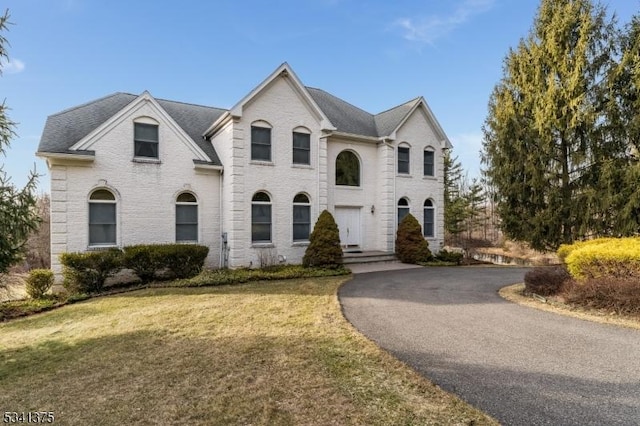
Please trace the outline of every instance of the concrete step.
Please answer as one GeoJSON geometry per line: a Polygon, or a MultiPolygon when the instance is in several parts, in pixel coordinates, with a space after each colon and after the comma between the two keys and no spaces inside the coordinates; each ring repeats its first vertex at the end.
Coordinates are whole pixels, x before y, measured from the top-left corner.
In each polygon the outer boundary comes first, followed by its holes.
{"type": "Polygon", "coordinates": [[[379,251],[366,251],[362,252],[345,252],[343,256],[343,263],[346,264],[376,263],[381,262],[392,262],[396,260],[395,254],[387,252],[379,251]]]}

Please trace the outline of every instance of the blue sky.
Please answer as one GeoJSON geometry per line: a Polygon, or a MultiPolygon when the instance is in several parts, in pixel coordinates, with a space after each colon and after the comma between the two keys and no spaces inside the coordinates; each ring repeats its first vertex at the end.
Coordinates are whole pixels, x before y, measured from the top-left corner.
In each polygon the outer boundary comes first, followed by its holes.
{"type": "MultiPolygon", "coordinates": [[[[0,7],[10,9],[12,25],[8,33],[10,61],[0,79],[0,96],[11,109],[9,118],[19,123],[10,151],[0,161],[16,186],[24,185],[28,171],[35,166],[41,175],[40,191],[49,192],[49,179],[45,163],[34,156],[47,115],[119,91],[139,94],[147,89],[155,97],[224,108],[230,108],[283,62],[289,63],[305,85],[321,88],[369,112],[376,113],[423,95],[454,145],[454,151],[471,177],[479,174],[479,153],[489,94],[502,75],[502,61],[509,49],[528,33],[538,6],[538,0],[445,0],[377,1],[333,0],[264,1],[52,0],[5,0],[0,7]]],[[[603,2],[622,25],[639,12],[640,0],[609,0],[603,2]]]]}

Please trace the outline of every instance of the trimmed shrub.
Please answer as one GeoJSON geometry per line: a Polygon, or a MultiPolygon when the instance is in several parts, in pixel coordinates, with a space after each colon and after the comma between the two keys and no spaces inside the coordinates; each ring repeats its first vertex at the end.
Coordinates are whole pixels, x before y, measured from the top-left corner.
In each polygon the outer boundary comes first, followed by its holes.
{"type": "Polygon", "coordinates": [[[435,257],[438,261],[454,263],[460,265],[462,261],[464,256],[462,253],[444,250],[441,250],[435,257]]]}
{"type": "Polygon", "coordinates": [[[559,293],[567,282],[572,278],[564,266],[552,266],[550,267],[537,267],[527,272],[524,277],[525,287],[525,292],[532,293],[542,296],[551,296],[559,293]]]}
{"type": "Polygon", "coordinates": [[[634,277],[640,280],[640,238],[634,237],[632,238],[607,238],[578,243],[573,248],[565,249],[568,253],[564,260],[571,275],[575,278],[581,280],[606,276],[622,278],[634,277]]]}
{"type": "Polygon", "coordinates": [[[332,215],[325,209],[320,215],[309,238],[309,244],[305,252],[303,259],[303,266],[308,267],[318,266],[329,268],[336,268],[342,264],[343,253],[340,244],[340,240],[338,227],[332,215]]]}
{"type": "Polygon", "coordinates": [[[626,277],[601,277],[597,278],[589,278],[582,282],[575,282],[569,287],[565,293],[565,299],[567,303],[577,306],[595,309],[601,309],[618,314],[640,316],[640,282],[638,279],[626,277]]]}
{"type": "Polygon", "coordinates": [[[403,219],[399,225],[396,234],[396,254],[399,260],[404,263],[415,264],[428,261],[432,258],[431,253],[428,247],[428,243],[423,236],[421,226],[415,217],[408,213],[403,219]]]}
{"type": "Polygon", "coordinates": [[[41,299],[52,288],[54,281],[54,275],[52,271],[47,269],[34,269],[29,272],[29,275],[26,280],[26,291],[29,296],[34,299],[41,299]]]}
{"type": "Polygon", "coordinates": [[[166,244],[162,245],[149,246],[152,251],[151,259],[155,259],[160,268],[167,268],[171,276],[180,279],[189,278],[197,275],[203,270],[204,263],[209,251],[208,247],[200,245],[184,244],[166,244]]]}
{"type": "Polygon", "coordinates": [[[105,282],[108,277],[113,275],[122,269],[122,252],[118,249],[107,249],[109,250],[87,252],[85,253],[64,253],[59,257],[63,266],[64,286],[70,293],[94,293],[102,291],[105,282]]]}
{"type": "Polygon", "coordinates": [[[144,284],[153,280],[157,271],[159,270],[161,266],[156,252],[158,245],[136,245],[124,247],[123,263],[124,267],[133,270],[144,284]]]}
{"type": "Polygon", "coordinates": [[[620,240],[616,238],[599,238],[597,239],[582,241],[577,241],[571,244],[563,244],[558,248],[557,253],[558,257],[561,262],[565,262],[565,259],[574,251],[583,247],[605,244],[610,242],[620,240]]]}

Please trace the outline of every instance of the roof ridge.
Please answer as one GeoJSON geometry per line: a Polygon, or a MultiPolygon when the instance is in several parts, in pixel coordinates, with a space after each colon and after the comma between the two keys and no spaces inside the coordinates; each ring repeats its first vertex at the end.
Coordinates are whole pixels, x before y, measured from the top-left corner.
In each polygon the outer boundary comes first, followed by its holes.
{"type": "Polygon", "coordinates": [[[418,101],[421,97],[422,96],[419,96],[403,103],[397,105],[386,110],[380,112],[374,115],[375,116],[377,116],[401,107],[406,105],[410,103],[418,101]]]}
{"type": "Polygon", "coordinates": [[[317,90],[325,93],[347,104],[352,107],[357,109],[371,116],[372,118],[376,116],[373,114],[341,98],[323,89],[311,87],[312,86],[304,86],[306,87],[304,88],[317,90]]]}
{"type": "Polygon", "coordinates": [[[95,103],[101,101],[114,97],[118,95],[125,95],[137,97],[138,96],[130,93],[120,92],[114,92],[114,93],[92,100],[79,105],[74,106],[55,113],[49,116],[52,117],[64,114],[87,106],[95,103]]]}

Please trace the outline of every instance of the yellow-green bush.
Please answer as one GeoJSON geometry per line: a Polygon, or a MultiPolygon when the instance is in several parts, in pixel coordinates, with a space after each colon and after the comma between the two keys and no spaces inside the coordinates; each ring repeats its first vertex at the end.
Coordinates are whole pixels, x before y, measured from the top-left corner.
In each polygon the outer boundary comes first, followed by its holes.
{"type": "Polygon", "coordinates": [[[640,238],[634,237],[632,238],[606,238],[577,243],[570,246],[565,246],[558,250],[559,257],[564,260],[571,275],[576,279],[581,280],[600,277],[617,277],[621,278],[636,277],[640,279],[640,238]]]}
{"type": "Polygon", "coordinates": [[[596,245],[605,244],[612,241],[616,241],[621,240],[618,238],[600,238],[596,239],[583,241],[578,241],[571,244],[562,244],[557,251],[557,255],[562,262],[564,262],[568,255],[569,255],[574,251],[582,247],[596,245]]]}

